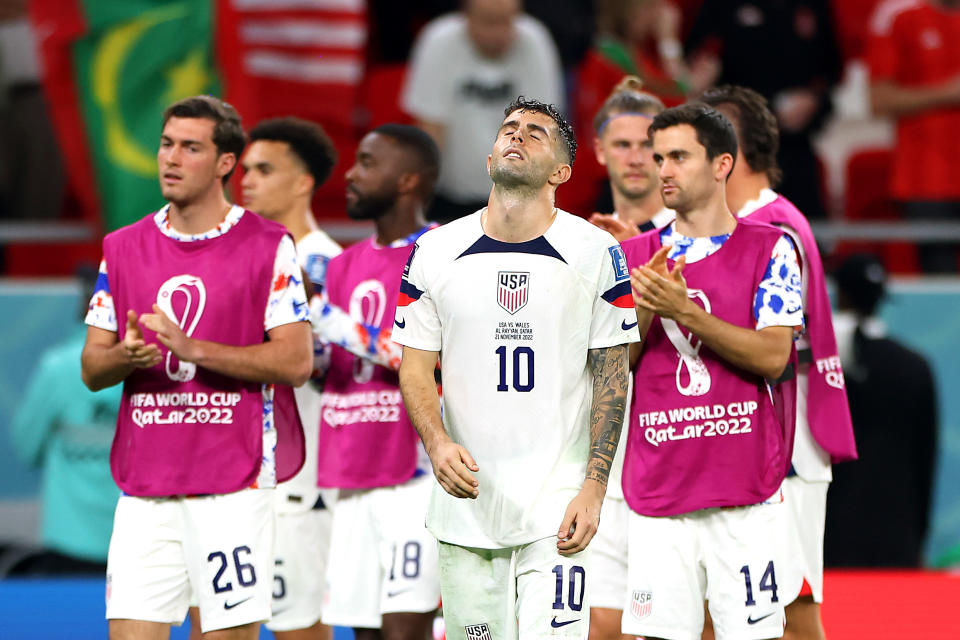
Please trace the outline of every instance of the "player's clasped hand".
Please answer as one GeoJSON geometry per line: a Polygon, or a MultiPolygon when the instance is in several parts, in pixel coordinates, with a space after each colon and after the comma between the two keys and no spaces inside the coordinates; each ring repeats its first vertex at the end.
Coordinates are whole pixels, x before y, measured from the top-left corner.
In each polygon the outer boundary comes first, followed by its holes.
{"type": "Polygon", "coordinates": [[[156,344],[146,344],[139,326],[137,315],[133,310],[129,310],[127,316],[127,325],[122,345],[129,361],[138,368],[149,368],[160,363],[162,358],[161,351],[156,344]]]}
{"type": "Polygon", "coordinates": [[[569,503],[560,526],[557,545],[558,551],[561,555],[571,555],[586,549],[598,529],[602,502],[606,487],[587,480],[577,496],[569,503]]]}
{"type": "Polygon", "coordinates": [[[446,441],[435,448],[430,454],[436,478],[446,492],[458,498],[476,498],[479,494],[479,484],[471,472],[479,471],[479,467],[465,448],[452,441],[446,441]]]}
{"type": "Polygon", "coordinates": [[[667,268],[666,257],[671,247],[664,246],[656,252],[647,264],[633,269],[631,273],[631,283],[634,290],[634,300],[637,305],[662,317],[678,320],[690,303],[685,279],[682,274],[685,264],[685,257],[681,256],[675,263],[672,271],[667,268]]]}
{"type": "Polygon", "coordinates": [[[140,320],[145,326],[156,333],[158,341],[168,348],[179,360],[186,362],[196,362],[196,356],[192,349],[194,342],[182,330],[179,325],[172,321],[155,303],[152,313],[141,314],[140,320]]]}

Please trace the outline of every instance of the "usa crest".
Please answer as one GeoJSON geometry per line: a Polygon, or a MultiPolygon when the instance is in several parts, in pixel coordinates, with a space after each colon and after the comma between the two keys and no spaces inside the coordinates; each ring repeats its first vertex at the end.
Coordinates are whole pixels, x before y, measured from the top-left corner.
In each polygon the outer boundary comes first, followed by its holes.
{"type": "Polygon", "coordinates": [[[499,271],[498,277],[497,301],[500,307],[512,315],[525,306],[528,301],[530,276],[529,272],[517,272],[499,271]]]}
{"type": "Polygon", "coordinates": [[[488,625],[487,623],[482,623],[480,624],[468,625],[464,627],[465,629],[467,640],[492,640],[488,625]]]}
{"type": "Polygon", "coordinates": [[[630,605],[630,610],[633,616],[639,620],[651,614],[652,608],[652,592],[636,590],[632,592],[632,597],[630,605]]]}

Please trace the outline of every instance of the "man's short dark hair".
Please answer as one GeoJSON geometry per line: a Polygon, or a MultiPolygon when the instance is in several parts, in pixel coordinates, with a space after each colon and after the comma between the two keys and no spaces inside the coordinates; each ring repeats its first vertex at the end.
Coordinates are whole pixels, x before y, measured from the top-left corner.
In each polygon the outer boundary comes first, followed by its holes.
{"type": "Polygon", "coordinates": [[[250,143],[260,140],[288,143],[291,151],[303,164],[314,180],[314,190],[322,185],[329,177],[337,161],[337,151],[331,139],[319,125],[313,122],[290,116],[265,120],[260,122],[250,131],[249,138],[250,143]]]}
{"type": "Polygon", "coordinates": [[[421,178],[421,194],[425,207],[432,199],[434,188],[439,175],[440,167],[440,150],[432,137],[420,128],[410,125],[395,123],[386,123],[372,130],[372,133],[388,137],[411,154],[416,163],[414,170],[421,178]]]}
{"type": "Polygon", "coordinates": [[[667,109],[655,116],[649,130],[651,137],[657,131],[685,124],[693,127],[696,132],[697,141],[706,148],[706,157],[711,160],[724,153],[731,154],[735,163],[737,152],[737,142],[736,133],[733,126],[728,119],[715,109],[703,103],[695,102],[685,104],[667,109]]]}
{"type": "Polygon", "coordinates": [[[555,105],[546,103],[536,100],[528,100],[521,95],[504,109],[504,118],[517,110],[529,111],[545,115],[552,119],[556,125],[562,142],[562,148],[566,157],[566,163],[572,166],[574,162],[577,146],[574,132],[572,127],[555,105]]]}
{"type": "Polygon", "coordinates": [[[651,116],[651,118],[665,109],[664,105],[660,99],[652,94],[642,91],[643,82],[638,76],[625,76],[613,90],[596,114],[593,121],[594,131],[598,137],[613,116],[636,114],[651,116]]]}
{"type": "MultiPolygon", "coordinates": [[[[237,160],[234,169],[239,162],[240,157],[246,144],[246,136],[243,130],[240,117],[236,110],[229,104],[215,97],[207,95],[201,95],[186,98],[172,104],[164,111],[162,123],[164,127],[171,117],[184,118],[199,118],[211,120],[214,124],[214,129],[212,138],[219,154],[228,153],[233,153],[237,160]]],[[[221,179],[224,184],[228,181],[233,172],[232,170],[221,179]]]]}
{"type": "Polygon", "coordinates": [[[734,112],[736,123],[735,127],[742,156],[752,171],[765,173],[772,187],[776,187],[782,179],[782,173],[778,166],[777,155],[779,148],[779,132],[776,118],[769,108],[766,98],[754,90],[744,87],[732,85],[723,85],[706,91],[700,98],[702,102],[716,108],[727,106],[734,112]]]}

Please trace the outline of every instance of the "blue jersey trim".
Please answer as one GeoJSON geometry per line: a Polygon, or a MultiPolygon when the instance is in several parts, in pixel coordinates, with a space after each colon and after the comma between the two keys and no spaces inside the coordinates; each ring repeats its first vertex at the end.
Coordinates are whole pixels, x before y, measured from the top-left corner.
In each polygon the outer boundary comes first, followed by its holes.
{"type": "Polygon", "coordinates": [[[550,243],[542,236],[529,241],[514,243],[503,242],[483,235],[472,245],[461,254],[457,259],[470,255],[489,253],[523,253],[554,258],[566,263],[564,259],[550,243]]]}

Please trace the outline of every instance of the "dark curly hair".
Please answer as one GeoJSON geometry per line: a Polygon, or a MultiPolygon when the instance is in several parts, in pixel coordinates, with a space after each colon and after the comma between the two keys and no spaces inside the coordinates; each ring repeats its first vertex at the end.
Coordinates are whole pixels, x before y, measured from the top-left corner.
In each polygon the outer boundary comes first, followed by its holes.
{"type": "Polygon", "coordinates": [[[699,100],[717,109],[728,107],[732,113],[740,150],[748,166],[755,172],[764,172],[772,186],[776,187],[782,181],[782,172],[778,166],[777,157],[779,146],[779,132],[776,118],[769,108],[767,100],[754,90],[744,87],[732,85],[723,85],[706,91],[699,100]]]}
{"type": "Polygon", "coordinates": [[[337,151],[326,132],[316,123],[294,117],[283,117],[261,121],[249,133],[250,143],[260,140],[283,142],[288,144],[292,152],[303,164],[314,180],[314,189],[320,187],[329,177],[337,161],[337,151]]]}
{"type": "Polygon", "coordinates": [[[535,99],[529,100],[521,95],[507,106],[504,111],[505,117],[518,110],[540,113],[549,117],[555,122],[563,144],[567,164],[573,165],[577,148],[577,144],[572,126],[559,111],[556,105],[544,103],[535,99]]]}
{"type": "Polygon", "coordinates": [[[409,166],[408,170],[419,175],[421,179],[420,194],[426,206],[432,200],[435,184],[439,176],[441,156],[439,149],[432,137],[420,128],[410,125],[395,123],[386,123],[375,128],[370,132],[389,137],[410,154],[413,161],[409,166]]]}

